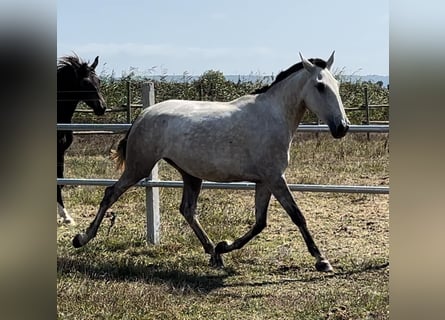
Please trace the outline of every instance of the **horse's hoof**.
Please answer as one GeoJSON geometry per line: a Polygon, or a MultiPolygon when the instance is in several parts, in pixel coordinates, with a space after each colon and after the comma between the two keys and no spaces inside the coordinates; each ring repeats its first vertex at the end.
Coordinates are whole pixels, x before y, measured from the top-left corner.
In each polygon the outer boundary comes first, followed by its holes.
{"type": "Polygon", "coordinates": [[[230,244],[230,242],[226,240],[225,240],[218,243],[215,248],[215,253],[218,254],[225,253],[229,251],[228,248],[230,244]]]}
{"type": "Polygon", "coordinates": [[[79,248],[85,245],[88,241],[88,236],[84,233],[78,233],[73,239],[72,243],[75,248],[79,248]]]}
{"type": "Polygon", "coordinates": [[[224,264],[222,256],[218,254],[214,254],[216,255],[212,255],[210,259],[210,265],[211,267],[221,269],[219,268],[224,268],[224,264]]]}
{"type": "Polygon", "coordinates": [[[74,220],[75,219],[64,219],[63,222],[63,224],[73,226],[77,225],[76,224],[74,220]]]}
{"type": "Polygon", "coordinates": [[[317,271],[324,272],[332,272],[334,271],[333,268],[327,259],[322,259],[324,260],[317,261],[315,265],[317,271]]]}

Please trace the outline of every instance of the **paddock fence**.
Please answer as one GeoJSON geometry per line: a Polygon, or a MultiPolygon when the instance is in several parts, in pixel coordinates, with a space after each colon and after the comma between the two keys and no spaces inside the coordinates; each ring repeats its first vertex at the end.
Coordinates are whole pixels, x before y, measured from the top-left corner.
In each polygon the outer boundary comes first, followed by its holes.
{"type": "MultiPolygon", "coordinates": [[[[367,125],[374,124],[389,124],[389,121],[385,120],[371,120],[372,110],[383,109],[388,109],[390,104],[371,104],[367,87],[363,87],[363,102],[359,106],[353,107],[345,107],[345,111],[348,113],[364,112],[364,119],[362,123],[367,125]]],[[[125,93],[126,102],[122,104],[106,109],[106,113],[125,113],[127,123],[131,123],[132,118],[135,110],[142,109],[146,107],[143,102],[141,103],[132,103],[133,98],[131,89],[132,85],[132,81],[126,81],[125,86],[126,95],[125,93]]],[[[74,131],[74,134],[80,135],[101,133],[102,134],[112,134],[117,132],[110,130],[101,132],[85,130],[74,131]]],[[[92,114],[93,110],[89,109],[79,108],[74,111],[77,113],[88,113],[92,114]]],[[[155,86],[153,82],[145,82],[147,83],[151,83],[151,86],[155,86]]],[[[369,133],[367,133],[368,139],[369,141],[369,133]]]]}
{"type": "MultiPolygon", "coordinates": [[[[147,236],[147,242],[154,244],[160,244],[160,234],[159,187],[174,188],[183,188],[183,181],[161,181],[158,177],[158,166],[156,165],[151,174],[147,177],[138,182],[135,186],[145,188],[146,198],[147,236]]],[[[311,192],[352,193],[383,194],[389,194],[389,186],[339,185],[294,184],[293,184],[288,184],[290,191],[311,192]]],[[[119,133],[126,132],[132,125],[128,123],[123,124],[57,124],[57,130],[71,130],[79,132],[98,133],[119,133]]],[[[115,183],[118,179],[99,179],[57,178],[57,185],[78,185],[101,186],[109,186],[115,183]]],[[[204,181],[202,185],[202,189],[221,189],[254,190],[256,184],[248,182],[224,183],[204,181]]],[[[389,124],[368,124],[366,125],[350,125],[349,133],[389,133],[389,124]]],[[[142,83],[142,107],[145,108],[154,104],[154,86],[152,82],[142,83]]],[[[319,124],[311,125],[306,125],[302,124],[297,128],[297,132],[329,132],[328,126],[319,124]]]]}

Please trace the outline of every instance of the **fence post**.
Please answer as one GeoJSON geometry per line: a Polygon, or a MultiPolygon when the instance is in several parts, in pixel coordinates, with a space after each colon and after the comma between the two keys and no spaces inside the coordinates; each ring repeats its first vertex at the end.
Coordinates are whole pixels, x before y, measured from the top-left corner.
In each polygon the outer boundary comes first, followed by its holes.
{"type": "Polygon", "coordinates": [[[129,81],[128,80],[126,84],[127,86],[127,123],[131,123],[131,82],[129,81]]]}
{"type": "MultiPolygon", "coordinates": [[[[159,230],[160,224],[159,201],[159,187],[146,187],[146,203],[147,225],[147,241],[153,244],[159,244],[160,240],[159,230]]],[[[143,82],[142,85],[142,95],[141,95],[143,107],[144,109],[149,107],[155,103],[154,87],[154,83],[150,82],[143,82]]],[[[155,165],[151,173],[147,179],[150,180],[158,180],[158,165],[155,165]]]]}
{"type": "MultiPolygon", "coordinates": [[[[364,88],[364,102],[365,106],[366,122],[367,125],[370,125],[370,117],[368,95],[368,91],[366,85],[364,88]]],[[[367,136],[367,140],[369,141],[370,139],[370,135],[368,131],[367,136]]]]}

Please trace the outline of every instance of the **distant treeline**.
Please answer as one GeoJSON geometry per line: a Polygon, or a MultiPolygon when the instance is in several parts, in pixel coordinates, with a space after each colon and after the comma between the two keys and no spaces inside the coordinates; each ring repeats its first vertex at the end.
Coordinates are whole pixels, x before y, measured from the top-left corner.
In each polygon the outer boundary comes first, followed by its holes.
{"type": "MultiPolygon", "coordinates": [[[[107,102],[108,108],[119,108],[123,105],[127,105],[127,98],[128,94],[127,83],[130,82],[131,104],[141,104],[141,83],[148,81],[154,82],[155,91],[155,101],[159,102],[170,99],[204,100],[217,101],[229,101],[251,92],[271,82],[271,76],[258,77],[256,81],[244,81],[242,77],[237,82],[228,80],[221,71],[208,70],[199,77],[189,77],[185,74],[182,80],[175,82],[168,80],[168,76],[151,79],[149,76],[145,77],[135,76],[131,73],[118,79],[112,75],[101,74],[101,90],[107,102]]],[[[355,108],[365,105],[365,88],[367,88],[369,105],[377,105],[388,104],[389,98],[389,89],[383,86],[382,82],[366,82],[346,80],[339,76],[341,83],[340,92],[345,108],[355,108]]],[[[89,113],[76,113],[73,122],[78,123],[92,122],[107,123],[126,123],[126,113],[113,113],[100,117],[96,117],[89,113]]],[[[389,108],[374,108],[370,114],[370,120],[375,121],[388,121],[389,108]]],[[[349,111],[348,116],[353,124],[361,124],[365,122],[365,112],[357,111],[349,111]]],[[[302,122],[313,123],[317,121],[316,117],[311,113],[307,112],[302,122]]],[[[141,109],[135,109],[132,113],[133,120],[141,109]]],[[[81,105],[81,109],[88,107],[81,105]]]]}

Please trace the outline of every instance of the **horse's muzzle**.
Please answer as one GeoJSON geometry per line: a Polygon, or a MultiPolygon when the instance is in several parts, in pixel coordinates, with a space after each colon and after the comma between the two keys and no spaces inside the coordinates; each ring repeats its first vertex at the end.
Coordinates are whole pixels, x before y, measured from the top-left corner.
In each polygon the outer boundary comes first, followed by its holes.
{"type": "Polygon", "coordinates": [[[102,108],[98,109],[94,109],[94,111],[95,115],[96,115],[100,116],[105,114],[106,108],[102,108]]]}
{"type": "Polygon", "coordinates": [[[103,102],[99,101],[95,107],[93,109],[94,113],[99,116],[104,114],[106,110],[106,104],[103,102]]]}
{"type": "Polygon", "coordinates": [[[341,120],[341,122],[337,125],[331,125],[329,126],[331,131],[332,136],[337,139],[341,138],[345,136],[349,129],[349,123],[343,120],[341,120]]]}

